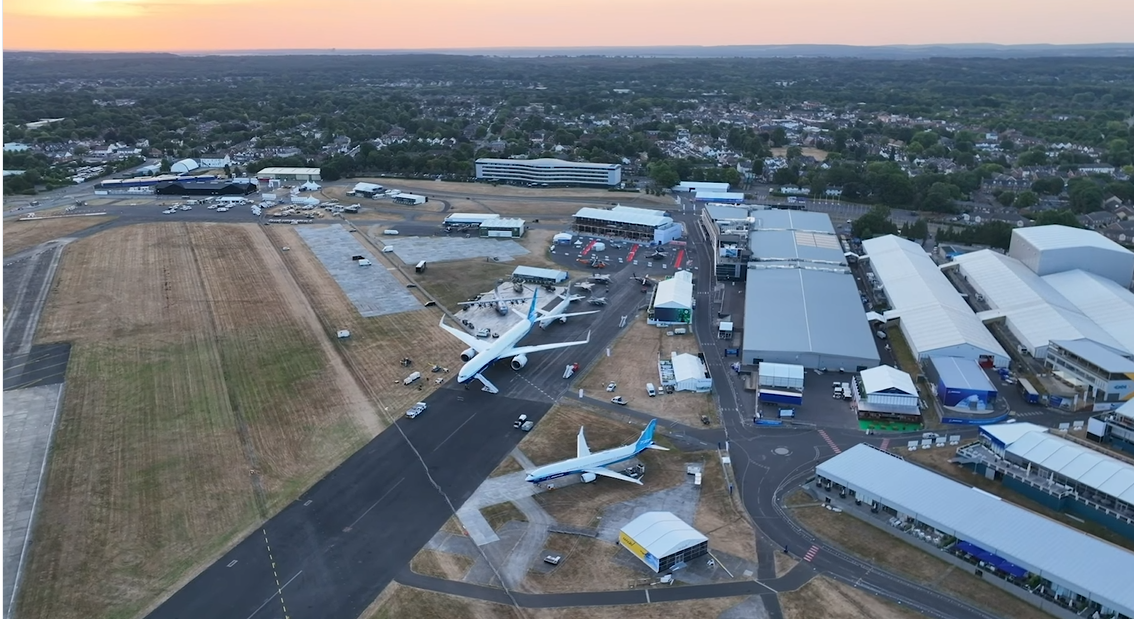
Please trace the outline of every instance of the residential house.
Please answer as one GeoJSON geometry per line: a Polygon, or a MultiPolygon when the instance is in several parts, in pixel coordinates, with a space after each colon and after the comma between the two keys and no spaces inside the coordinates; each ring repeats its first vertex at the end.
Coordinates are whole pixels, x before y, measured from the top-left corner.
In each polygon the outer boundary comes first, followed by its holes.
{"type": "Polygon", "coordinates": [[[1099,231],[1105,237],[1122,245],[1129,247],[1134,247],[1134,220],[1125,220],[1114,223],[1099,231]]]}
{"type": "Polygon", "coordinates": [[[228,154],[210,154],[208,155],[203,155],[199,160],[200,165],[202,168],[213,169],[223,169],[226,165],[231,165],[232,161],[228,154]]]}

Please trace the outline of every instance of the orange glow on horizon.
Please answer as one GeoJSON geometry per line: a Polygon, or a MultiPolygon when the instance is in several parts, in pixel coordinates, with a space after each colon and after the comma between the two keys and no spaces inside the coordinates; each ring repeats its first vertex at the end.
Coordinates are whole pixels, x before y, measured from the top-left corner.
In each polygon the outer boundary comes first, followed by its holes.
{"type": "Polygon", "coordinates": [[[602,47],[815,44],[877,45],[987,42],[1009,44],[1038,43],[1056,44],[1134,42],[1134,3],[1129,0],[1091,0],[1075,5],[1070,12],[1104,19],[1072,19],[1067,5],[1016,0],[994,3],[972,0],[932,3],[895,0],[862,0],[856,3],[827,0],[702,0],[695,4],[673,0],[582,0],[566,5],[514,0],[421,0],[412,3],[387,0],[201,0],[7,0],[3,6],[5,50],[110,51],[196,51],[298,49],[425,49],[547,47],[602,47]]]}

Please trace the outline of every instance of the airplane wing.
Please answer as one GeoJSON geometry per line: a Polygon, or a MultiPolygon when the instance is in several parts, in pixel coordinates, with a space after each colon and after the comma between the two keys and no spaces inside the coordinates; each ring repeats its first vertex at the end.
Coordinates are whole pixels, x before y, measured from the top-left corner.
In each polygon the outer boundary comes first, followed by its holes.
{"type": "Polygon", "coordinates": [[[591,311],[571,313],[560,314],[550,317],[556,319],[571,317],[586,315],[590,314],[599,313],[596,309],[595,311],[591,311]]]}
{"type": "Polygon", "coordinates": [[[440,323],[440,327],[464,343],[477,352],[482,352],[490,346],[490,342],[483,340],[479,340],[466,332],[451,327],[445,323],[443,317],[440,323]]]}
{"type": "Polygon", "coordinates": [[[602,467],[594,467],[596,468],[585,469],[584,472],[608,477],[640,485],[644,484],[639,480],[610,470],[602,467]]]}
{"type": "Polygon", "coordinates": [[[582,457],[591,455],[591,452],[585,438],[583,427],[581,427],[577,439],[577,457],[582,457]]]}
{"type": "Polygon", "coordinates": [[[582,341],[555,343],[518,347],[514,347],[502,354],[501,357],[510,357],[525,354],[581,345],[589,344],[589,332],[587,339],[582,341]]]}

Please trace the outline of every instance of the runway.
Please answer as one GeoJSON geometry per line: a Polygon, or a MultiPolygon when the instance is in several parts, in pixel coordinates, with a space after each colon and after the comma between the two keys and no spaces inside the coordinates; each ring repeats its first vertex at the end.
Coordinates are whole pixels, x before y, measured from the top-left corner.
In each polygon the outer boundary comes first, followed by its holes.
{"type": "Polygon", "coordinates": [[[427,400],[430,409],[416,420],[402,420],[375,439],[209,567],[148,616],[154,619],[197,619],[201,618],[268,619],[296,616],[332,619],[356,619],[524,436],[510,423],[521,413],[538,420],[551,408],[549,404],[460,389],[443,389],[427,400]]]}

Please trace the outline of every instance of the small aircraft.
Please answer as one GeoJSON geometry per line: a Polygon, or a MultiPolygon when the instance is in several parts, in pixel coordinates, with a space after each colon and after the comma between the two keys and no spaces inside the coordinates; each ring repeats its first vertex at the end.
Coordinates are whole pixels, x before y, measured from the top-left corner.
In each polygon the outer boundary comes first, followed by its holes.
{"type": "Polygon", "coordinates": [[[577,437],[577,457],[536,468],[525,477],[527,482],[538,483],[578,473],[585,484],[595,481],[599,475],[641,485],[641,480],[609,470],[608,466],[629,460],[649,449],[668,451],[668,449],[656,444],[653,439],[657,423],[656,419],[651,420],[636,442],[597,453],[592,453],[586,441],[582,426],[577,437]]]}
{"type": "Polygon", "coordinates": [[[591,276],[592,280],[597,283],[604,283],[609,285],[611,281],[611,276],[604,274],[595,274],[591,276]]]}
{"type": "Polygon", "coordinates": [[[589,300],[589,304],[596,306],[604,306],[608,303],[606,297],[602,297],[598,298],[593,298],[589,300]]]}
{"type": "Polygon", "coordinates": [[[651,260],[662,260],[666,258],[667,254],[660,250],[656,250],[650,257],[651,260]]]}
{"type": "MultiPolygon", "coordinates": [[[[475,379],[480,381],[483,386],[482,390],[494,394],[499,392],[498,388],[482,375],[484,371],[498,360],[511,357],[511,369],[518,371],[526,366],[528,359],[527,355],[531,353],[582,345],[589,343],[590,334],[582,341],[543,344],[530,346],[517,346],[519,342],[529,334],[532,328],[539,320],[537,305],[538,290],[533,295],[530,307],[526,316],[511,306],[509,310],[525,318],[495,340],[481,340],[462,330],[446,325],[443,316],[439,325],[444,330],[470,347],[461,353],[461,358],[466,364],[458,371],[457,382],[465,385],[475,379]]],[[[564,318],[569,315],[560,315],[564,318]]]]}
{"type": "Polygon", "coordinates": [[[633,277],[633,279],[638,281],[642,286],[649,286],[655,282],[649,278],[648,275],[638,276],[635,274],[633,277]]]}
{"type": "Polygon", "coordinates": [[[490,305],[494,305],[497,312],[501,315],[507,315],[509,312],[508,305],[529,300],[528,297],[505,299],[501,298],[499,294],[500,283],[498,282],[492,293],[494,297],[492,301],[485,301],[479,300],[482,295],[477,295],[476,299],[458,303],[458,305],[483,307],[490,305]]]}
{"type": "Polygon", "coordinates": [[[573,286],[589,291],[593,289],[596,284],[592,282],[586,282],[580,281],[582,282],[576,282],[573,286]]]}

